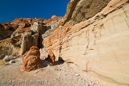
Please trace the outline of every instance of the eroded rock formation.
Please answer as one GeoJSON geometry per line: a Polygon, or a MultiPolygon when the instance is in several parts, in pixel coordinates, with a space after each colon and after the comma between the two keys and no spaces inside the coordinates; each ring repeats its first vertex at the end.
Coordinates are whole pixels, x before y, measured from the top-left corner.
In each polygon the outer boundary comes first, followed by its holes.
{"type": "Polygon", "coordinates": [[[53,52],[50,50],[48,53],[48,58],[51,65],[55,65],[55,58],[56,58],[53,52]]]}
{"type": "Polygon", "coordinates": [[[1,24],[0,22],[0,40],[2,40],[10,37],[13,32],[15,29],[9,25],[7,24],[1,24]],[[6,34],[5,35],[5,33],[6,33],[6,34]]]}
{"type": "MultiPolygon", "coordinates": [[[[17,56],[22,55],[27,51],[29,50],[31,46],[34,46],[43,47],[42,45],[43,37],[42,39],[42,34],[44,34],[48,29],[52,31],[54,27],[56,27],[58,23],[58,21],[62,19],[62,17],[53,16],[51,19],[45,19],[41,18],[37,19],[36,17],[36,19],[26,18],[18,18],[10,22],[4,23],[0,23],[0,59],[3,59],[6,55],[10,55],[17,56]],[[53,25],[53,26],[51,25],[52,23],[53,25]]],[[[49,31],[48,31],[49,33],[51,32],[49,31]]]]}
{"type": "Polygon", "coordinates": [[[28,71],[38,68],[42,67],[42,64],[40,59],[40,55],[39,48],[35,46],[32,46],[28,52],[25,52],[27,53],[23,55],[22,59],[23,63],[22,61],[22,67],[23,71],[28,71]]]}
{"type": "Polygon", "coordinates": [[[4,40],[1,40],[0,43],[0,59],[2,59],[7,55],[18,56],[19,55],[20,47],[20,43],[21,39],[18,38],[20,37],[15,37],[13,38],[8,38],[4,40]]]}
{"type": "MultiPolygon", "coordinates": [[[[36,19],[38,18],[32,19],[28,19],[18,18],[11,22],[4,24],[0,24],[1,31],[5,31],[6,33],[6,28],[9,35],[4,36],[0,34],[0,58],[3,58],[6,54],[9,55],[11,54],[16,55],[21,55],[25,53],[32,46],[37,46],[41,48],[42,48],[41,53],[45,52],[45,53],[49,51],[49,50],[53,50],[50,54],[48,53],[51,57],[51,53],[55,56],[54,60],[58,60],[60,56],[64,61],[68,62],[72,62],[72,63],[77,65],[77,67],[84,71],[88,74],[94,75],[104,80],[121,85],[128,85],[129,83],[129,66],[129,57],[128,59],[129,53],[129,48],[128,44],[129,40],[129,4],[128,0],[71,0],[68,4],[66,13],[64,17],[58,17],[54,15],[49,19],[36,19]],[[21,52],[16,52],[19,51],[21,52]]],[[[32,58],[38,58],[40,57],[36,55],[34,56],[29,56],[29,52],[24,55],[23,60],[25,56],[30,58],[25,62],[24,66],[25,67],[25,64],[29,64],[29,60],[35,63],[39,61],[32,60],[32,58]]],[[[28,66],[27,72],[28,71],[36,67],[37,66],[32,66],[32,68],[28,68],[31,66],[28,66]]],[[[41,58],[45,57],[44,56],[43,54],[41,58]]],[[[51,63],[55,62],[51,60],[51,63]]],[[[27,69],[23,68],[25,70],[27,69]]]]}

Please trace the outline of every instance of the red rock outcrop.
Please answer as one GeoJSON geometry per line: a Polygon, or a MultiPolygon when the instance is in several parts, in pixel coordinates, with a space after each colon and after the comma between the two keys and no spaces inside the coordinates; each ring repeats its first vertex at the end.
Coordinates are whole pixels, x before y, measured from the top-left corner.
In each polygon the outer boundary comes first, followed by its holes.
{"type": "MultiPolygon", "coordinates": [[[[49,19],[45,19],[44,22],[45,26],[46,25],[52,22],[52,21],[58,20],[64,18],[62,17],[58,17],[55,15],[54,15],[49,19]]],[[[56,21],[56,22],[57,22],[58,21],[56,21]]]]}
{"type": "Polygon", "coordinates": [[[55,65],[55,57],[54,53],[50,50],[48,53],[48,58],[51,65],[55,65]]]}
{"type": "Polygon", "coordinates": [[[27,71],[27,72],[34,69],[42,67],[41,60],[40,59],[40,55],[39,48],[35,46],[32,46],[28,52],[25,52],[27,53],[23,55],[22,60],[23,61],[22,66],[23,71],[27,71]]]}
{"type": "MultiPolygon", "coordinates": [[[[4,56],[9,55],[22,55],[27,51],[29,50],[31,46],[43,46],[41,45],[42,43],[42,34],[47,30],[52,28],[53,26],[49,28],[48,27],[50,26],[44,26],[42,25],[48,24],[52,22],[53,23],[51,24],[56,23],[56,18],[57,20],[57,21],[62,17],[56,17],[56,16],[51,19],[45,19],[41,18],[37,19],[36,17],[36,19],[28,18],[17,18],[14,20],[10,22],[4,23],[0,23],[0,58],[1,60],[4,56]],[[26,35],[27,34],[29,35],[26,35]]],[[[55,28],[55,25],[54,26],[55,28]]]]}

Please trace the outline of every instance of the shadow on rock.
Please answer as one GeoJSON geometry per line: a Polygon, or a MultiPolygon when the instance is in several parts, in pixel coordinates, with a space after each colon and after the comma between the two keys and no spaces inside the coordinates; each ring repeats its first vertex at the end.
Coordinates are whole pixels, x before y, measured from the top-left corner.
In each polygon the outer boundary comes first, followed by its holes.
{"type": "Polygon", "coordinates": [[[54,65],[50,64],[50,58],[48,56],[45,60],[41,60],[45,68],[46,67],[50,65],[53,66],[63,64],[65,62],[60,56],[59,58],[57,62],[56,60],[54,65]]]}

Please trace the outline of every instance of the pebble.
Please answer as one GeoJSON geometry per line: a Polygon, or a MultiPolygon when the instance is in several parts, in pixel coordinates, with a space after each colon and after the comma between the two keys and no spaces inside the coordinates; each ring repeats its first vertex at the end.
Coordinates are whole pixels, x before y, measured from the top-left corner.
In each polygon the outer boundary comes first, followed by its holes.
{"type": "Polygon", "coordinates": [[[98,84],[99,84],[99,81],[95,82],[98,84]]]}
{"type": "Polygon", "coordinates": [[[81,76],[80,75],[76,73],[75,75],[77,76],[81,76]]]}
{"type": "Polygon", "coordinates": [[[10,62],[9,60],[9,64],[15,63],[15,60],[11,60],[10,62]]]}
{"type": "Polygon", "coordinates": [[[53,69],[57,71],[61,71],[61,69],[53,69]]]}

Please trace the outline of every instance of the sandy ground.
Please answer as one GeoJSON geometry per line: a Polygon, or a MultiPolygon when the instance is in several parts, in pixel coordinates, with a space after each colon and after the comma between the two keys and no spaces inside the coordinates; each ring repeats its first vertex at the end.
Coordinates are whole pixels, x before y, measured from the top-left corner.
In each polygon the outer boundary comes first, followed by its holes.
{"type": "MultiPolygon", "coordinates": [[[[54,66],[46,65],[45,65],[46,67],[38,69],[28,72],[23,72],[21,69],[22,63],[21,58],[19,58],[15,59],[16,63],[11,64],[7,65],[1,65],[0,68],[0,86],[114,86],[110,83],[108,83],[98,79],[91,76],[86,75],[86,73],[85,73],[80,70],[75,66],[71,63],[61,62],[57,62],[58,64],[54,66]]],[[[44,63],[47,63],[47,61],[44,61],[44,63]]]]}

